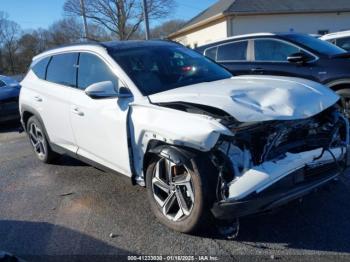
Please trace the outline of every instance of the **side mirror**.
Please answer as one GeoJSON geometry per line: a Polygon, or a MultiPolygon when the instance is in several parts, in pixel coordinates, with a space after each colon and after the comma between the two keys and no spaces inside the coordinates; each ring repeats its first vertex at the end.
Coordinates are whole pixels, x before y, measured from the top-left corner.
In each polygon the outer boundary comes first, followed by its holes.
{"type": "Polygon", "coordinates": [[[112,81],[105,81],[101,82],[95,83],[87,87],[85,90],[86,95],[94,99],[115,98],[124,98],[131,97],[132,95],[128,88],[122,87],[119,88],[119,92],[116,91],[114,85],[112,81]]]}
{"type": "Polygon", "coordinates": [[[287,57],[288,62],[292,63],[301,64],[307,63],[307,62],[311,60],[311,56],[308,55],[304,53],[300,52],[292,54],[291,55],[287,57]]]}

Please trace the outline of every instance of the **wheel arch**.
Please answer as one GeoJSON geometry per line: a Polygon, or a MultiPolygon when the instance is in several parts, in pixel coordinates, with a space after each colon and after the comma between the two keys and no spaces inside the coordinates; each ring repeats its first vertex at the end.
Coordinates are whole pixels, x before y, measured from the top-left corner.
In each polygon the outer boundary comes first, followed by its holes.
{"type": "Polygon", "coordinates": [[[21,120],[24,130],[27,131],[27,124],[30,117],[35,116],[38,120],[42,126],[43,128],[44,133],[50,145],[51,145],[51,141],[44,124],[44,122],[41,117],[39,112],[35,109],[32,107],[26,105],[22,105],[21,108],[21,120]]]}
{"type": "Polygon", "coordinates": [[[146,171],[148,166],[154,158],[160,155],[168,159],[176,164],[184,164],[191,165],[191,159],[195,157],[197,154],[204,153],[195,149],[186,147],[181,147],[174,145],[168,144],[162,141],[156,140],[151,140],[148,144],[146,152],[144,155],[142,164],[144,172],[144,180],[146,176],[146,171]]]}
{"type": "Polygon", "coordinates": [[[326,83],[326,87],[327,86],[336,92],[340,90],[347,89],[349,89],[350,91],[350,78],[346,79],[341,79],[332,81],[328,83],[326,83]]]}

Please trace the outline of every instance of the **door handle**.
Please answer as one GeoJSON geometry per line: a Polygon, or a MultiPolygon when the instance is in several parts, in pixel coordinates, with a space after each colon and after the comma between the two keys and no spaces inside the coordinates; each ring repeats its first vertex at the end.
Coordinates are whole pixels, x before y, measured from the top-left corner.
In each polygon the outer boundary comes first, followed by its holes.
{"type": "Polygon", "coordinates": [[[42,102],[43,101],[41,97],[39,96],[34,96],[34,100],[38,102],[42,102]]]}
{"type": "Polygon", "coordinates": [[[254,68],[250,70],[253,72],[256,73],[261,73],[265,71],[263,68],[254,68]]]}
{"type": "Polygon", "coordinates": [[[79,115],[80,116],[84,116],[84,113],[77,107],[73,107],[72,113],[73,112],[75,114],[79,115]]]}

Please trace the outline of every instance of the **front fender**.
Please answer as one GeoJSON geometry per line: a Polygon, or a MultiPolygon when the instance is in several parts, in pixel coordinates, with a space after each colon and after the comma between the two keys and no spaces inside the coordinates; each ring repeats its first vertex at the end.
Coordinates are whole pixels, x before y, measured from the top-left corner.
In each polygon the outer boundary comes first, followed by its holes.
{"type": "Polygon", "coordinates": [[[209,152],[216,144],[221,135],[233,136],[233,133],[224,126],[214,119],[210,117],[171,109],[147,104],[149,105],[133,105],[131,109],[131,139],[133,151],[135,172],[137,177],[143,177],[143,164],[144,156],[148,149],[150,141],[158,141],[164,144],[188,148],[203,152],[209,152]]]}

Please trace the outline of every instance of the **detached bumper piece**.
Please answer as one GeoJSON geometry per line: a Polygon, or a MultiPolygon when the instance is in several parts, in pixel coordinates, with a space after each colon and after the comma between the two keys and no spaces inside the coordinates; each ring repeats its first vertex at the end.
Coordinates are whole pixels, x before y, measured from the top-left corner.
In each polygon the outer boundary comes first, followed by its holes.
{"type": "Polygon", "coordinates": [[[312,192],[316,189],[325,185],[341,174],[337,166],[333,163],[308,170],[300,169],[291,174],[259,193],[254,193],[240,200],[225,200],[215,203],[212,209],[212,212],[215,218],[222,220],[232,220],[232,219],[245,216],[270,210],[302,197],[312,192]]]}

